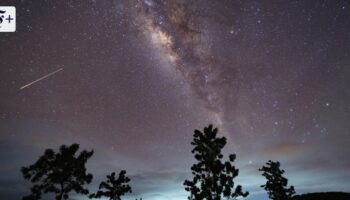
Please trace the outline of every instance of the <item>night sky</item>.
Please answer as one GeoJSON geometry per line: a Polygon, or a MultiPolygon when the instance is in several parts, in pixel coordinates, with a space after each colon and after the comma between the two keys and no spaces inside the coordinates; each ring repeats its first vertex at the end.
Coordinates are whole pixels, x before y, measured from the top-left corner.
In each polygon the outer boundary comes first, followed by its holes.
{"type": "MultiPolygon", "coordinates": [[[[124,198],[131,199],[142,197],[146,200],[186,200],[188,193],[184,190],[183,181],[190,177],[190,167],[194,162],[190,144],[194,129],[202,129],[211,122],[218,127],[220,135],[229,138],[224,153],[237,153],[235,164],[241,170],[236,182],[251,193],[247,199],[267,199],[266,192],[260,187],[265,181],[258,170],[268,159],[280,161],[290,184],[294,185],[297,193],[325,191],[341,191],[350,192],[350,147],[350,1],[343,0],[313,1],[193,0],[174,1],[148,0],[68,0],[64,1],[42,0],[28,0],[16,1],[4,0],[0,5],[17,7],[17,32],[0,34],[0,199],[14,200],[28,194],[30,184],[22,178],[19,167],[31,164],[48,148],[56,149],[62,144],[79,143],[83,149],[94,149],[95,153],[88,163],[88,171],[94,174],[94,180],[90,186],[91,192],[96,191],[98,183],[110,172],[125,169],[130,176],[133,193],[124,198]],[[21,89],[25,85],[56,71],[48,77],[21,89]]],[[[84,199],[73,194],[71,199],[84,199]]]]}

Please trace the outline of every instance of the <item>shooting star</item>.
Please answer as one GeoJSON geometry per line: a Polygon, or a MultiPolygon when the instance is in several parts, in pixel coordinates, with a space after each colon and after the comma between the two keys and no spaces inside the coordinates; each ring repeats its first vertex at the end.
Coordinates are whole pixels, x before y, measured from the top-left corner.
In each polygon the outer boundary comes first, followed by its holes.
{"type": "Polygon", "coordinates": [[[20,86],[20,90],[21,90],[32,85],[33,84],[40,81],[53,75],[62,70],[64,69],[62,68],[59,69],[44,76],[36,80],[25,85],[21,87],[20,86]]]}

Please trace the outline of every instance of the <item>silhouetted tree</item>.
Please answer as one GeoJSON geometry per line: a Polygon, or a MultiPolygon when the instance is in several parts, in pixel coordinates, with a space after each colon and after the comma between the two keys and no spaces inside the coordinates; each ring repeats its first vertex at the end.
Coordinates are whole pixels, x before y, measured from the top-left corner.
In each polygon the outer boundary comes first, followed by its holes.
{"type": "Polygon", "coordinates": [[[229,155],[229,161],[222,163],[223,156],[220,152],[226,144],[226,137],[217,137],[218,128],[213,129],[212,125],[209,126],[204,128],[204,133],[198,130],[194,130],[194,138],[191,143],[195,148],[191,151],[198,162],[191,167],[193,178],[192,180],[185,180],[184,184],[185,186],[185,190],[190,192],[189,200],[220,200],[221,198],[234,199],[241,196],[245,197],[250,193],[242,191],[242,188],[239,184],[235,189],[233,180],[238,174],[239,170],[232,165],[237,155],[233,154],[229,155]]]}
{"type": "Polygon", "coordinates": [[[34,185],[31,189],[31,195],[22,198],[25,200],[34,200],[41,199],[41,194],[54,193],[56,200],[68,199],[69,195],[68,194],[72,191],[82,194],[87,194],[89,193],[88,189],[84,188],[84,184],[89,184],[93,178],[92,174],[87,174],[85,165],[88,159],[93,155],[93,151],[81,151],[77,157],[76,154],[79,148],[79,144],[73,144],[70,146],[61,145],[58,154],[51,149],[46,149],[44,153],[34,164],[27,167],[22,167],[21,171],[25,179],[30,180],[34,185]]]}
{"type": "Polygon", "coordinates": [[[119,174],[119,176],[116,180],[115,173],[116,172],[111,173],[111,175],[107,175],[107,181],[102,181],[99,186],[99,190],[94,194],[92,194],[88,197],[93,198],[97,198],[106,197],[110,199],[111,200],[120,200],[122,196],[126,194],[126,193],[130,193],[132,192],[131,187],[127,184],[131,181],[130,180],[126,175],[126,171],[122,170],[119,174]]]}
{"type": "Polygon", "coordinates": [[[266,166],[264,166],[260,169],[258,170],[263,172],[262,174],[267,180],[266,184],[260,186],[263,188],[267,191],[270,199],[275,200],[287,200],[292,198],[293,194],[295,194],[295,191],[293,186],[292,186],[288,188],[287,189],[288,179],[282,176],[285,171],[280,169],[280,163],[269,160],[266,164],[266,166]]]}

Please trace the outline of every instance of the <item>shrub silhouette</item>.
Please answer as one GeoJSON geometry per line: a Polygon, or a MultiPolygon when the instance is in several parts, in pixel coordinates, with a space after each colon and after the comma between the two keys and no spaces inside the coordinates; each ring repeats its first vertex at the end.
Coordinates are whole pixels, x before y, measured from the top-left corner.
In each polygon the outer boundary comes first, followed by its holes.
{"type": "Polygon", "coordinates": [[[194,164],[191,168],[193,176],[194,176],[192,180],[185,180],[184,184],[185,186],[185,190],[190,192],[189,200],[220,200],[221,198],[234,199],[241,196],[245,197],[250,193],[246,192],[242,192],[242,188],[239,184],[234,190],[234,183],[233,179],[238,175],[239,170],[235,168],[232,164],[236,158],[236,154],[229,155],[229,161],[222,163],[223,156],[220,152],[226,144],[226,137],[217,137],[218,128],[213,129],[212,124],[207,127],[205,127],[203,132],[196,130],[194,132],[194,138],[191,143],[194,147],[192,151],[193,154],[198,163],[194,164]]]}
{"type": "Polygon", "coordinates": [[[94,194],[92,194],[88,197],[93,198],[97,198],[106,197],[110,199],[111,200],[120,200],[123,195],[127,193],[131,193],[132,192],[131,187],[127,184],[131,181],[130,180],[126,175],[126,171],[122,170],[119,174],[119,176],[116,180],[115,173],[116,172],[111,173],[111,175],[107,175],[107,181],[102,181],[99,186],[99,190],[94,194]]]}
{"type": "Polygon", "coordinates": [[[79,144],[73,144],[69,146],[62,145],[57,153],[50,149],[46,149],[44,153],[34,164],[27,167],[22,167],[21,171],[25,179],[29,180],[34,184],[31,189],[31,193],[29,196],[23,197],[23,200],[34,200],[41,199],[41,194],[54,193],[56,200],[68,199],[70,191],[74,191],[80,194],[87,194],[89,193],[88,189],[84,188],[84,184],[89,184],[93,178],[92,174],[87,174],[85,165],[88,159],[93,155],[93,151],[83,151],[77,156],[75,156],[79,148],[79,144]]]}
{"type": "Polygon", "coordinates": [[[275,200],[287,200],[292,198],[293,194],[295,194],[295,191],[293,186],[287,189],[288,179],[282,176],[284,172],[285,171],[280,169],[280,163],[269,160],[266,164],[266,166],[264,166],[260,169],[258,170],[263,172],[262,174],[267,180],[266,184],[260,186],[263,188],[267,191],[270,199],[275,200]]]}

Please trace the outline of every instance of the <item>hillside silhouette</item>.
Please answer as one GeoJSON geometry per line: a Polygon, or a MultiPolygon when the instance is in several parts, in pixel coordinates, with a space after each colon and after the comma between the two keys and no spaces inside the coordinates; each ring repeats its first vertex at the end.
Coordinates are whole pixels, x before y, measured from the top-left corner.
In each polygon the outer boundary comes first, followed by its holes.
{"type": "Polygon", "coordinates": [[[298,195],[296,195],[291,199],[294,200],[350,200],[350,193],[338,192],[324,192],[322,193],[310,193],[298,195]]]}

